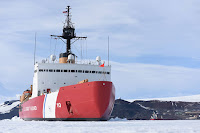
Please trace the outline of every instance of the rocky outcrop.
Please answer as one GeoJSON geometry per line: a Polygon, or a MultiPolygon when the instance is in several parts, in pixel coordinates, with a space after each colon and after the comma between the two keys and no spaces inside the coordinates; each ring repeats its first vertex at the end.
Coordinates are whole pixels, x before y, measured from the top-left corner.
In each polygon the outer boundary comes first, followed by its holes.
{"type": "Polygon", "coordinates": [[[167,101],[160,101],[156,100],[146,101],[137,101],[131,102],[125,101],[121,99],[117,99],[115,103],[115,105],[114,109],[112,113],[112,118],[118,117],[121,118],[126,118],[130,120],[149,120],[154,111],[157,114],[158,118],[159,119],[172,120],[176,120],[195,119],[199,119],[200,109],[200,102],[185,102],[177,101],[179,102],[167,101]]]}
{"type": "Polygon", "coordinates": [[[113,118],[117,117],[122,118],[126,118],[132,120],[130,119],[139,120],[144,120],[149,119],[153,112],[153,110],[145,109],[138,104],[134,102],[132,102],[132,103],[121,99],[117,99],[115,102],[115,104],[111,117],[113,118]]]}

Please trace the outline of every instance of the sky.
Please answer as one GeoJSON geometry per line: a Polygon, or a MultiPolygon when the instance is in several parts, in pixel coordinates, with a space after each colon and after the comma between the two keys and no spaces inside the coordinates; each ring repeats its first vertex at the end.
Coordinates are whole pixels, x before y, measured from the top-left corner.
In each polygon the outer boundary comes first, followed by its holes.
{"type": "Polygon", "coordinates": [[[11,97],[20,94],[32,84],[33,72],[33,60],[35,32],[37,35],[37,43],[36,60],[40,61],[43,59],[48,58],[50,54],[58,54],[65,51],[65,46],[61,41],[49,38],[51,34],[57,35],[61,35],[62,31],[63,23],[65,19],[63,12],[68,5],[71,5],[72,19],[75,26],[77,36],[87,36],[87,41],[78,41],[72,45],[72,50],[80,58],[81,52],[81,45],[84,50],[82,54],[84,59],[88,59],[95,60],[96,56],[101,56],[103,60],[107,61],[107,49],[108,35],[110,39],[110,63],[112,67],[112,80],[116,89],[116,98],[128,99],[166,97],[183,96],[200,94],[200,44],[200,7],[200,1],[196,0],[170,0],[166,1],[154,0],[87,0],[61,0],[57,1],[51,0],[45,0],[41,1],[37,0],[32,1],[22,0],[0,1],[0,55],[1,59],[0,72],[0,95],[11,97]]]}

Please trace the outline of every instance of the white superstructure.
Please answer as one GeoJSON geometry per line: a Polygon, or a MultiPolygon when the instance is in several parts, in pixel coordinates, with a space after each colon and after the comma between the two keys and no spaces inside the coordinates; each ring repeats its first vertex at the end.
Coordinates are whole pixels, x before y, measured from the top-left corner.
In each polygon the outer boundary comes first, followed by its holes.
{"type": "Polygon", "coordinates": [[[80,81],[87,79],[88,79],[88,82],[95,81],[111,81],[111,76],[110,71],[111,73],[111,67],[109,66],[100,67],[99,65],[83,64],[79,64],[61,63],[37,63],[36,65],[35,63],[33,82],[33,91],[32,98],[36,97],[47,92],[48,88],[51,92],[57,92],[60,88],[60,87],[72,85],[76,84],[80,81]]]}

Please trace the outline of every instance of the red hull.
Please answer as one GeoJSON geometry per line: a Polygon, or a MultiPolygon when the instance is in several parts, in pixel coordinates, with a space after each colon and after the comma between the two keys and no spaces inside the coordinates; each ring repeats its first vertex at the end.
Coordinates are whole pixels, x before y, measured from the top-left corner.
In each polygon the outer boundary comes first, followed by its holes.
{"type": "Polygon", "coordinates": [[[108,120],[112,112],[113,106],[114,108],[115,94],[115,88],[112,82],[104,81],[93,81],[95,82],[91,82],[73,85],[69,86],[61,87],[57,95],[55,106],[53,105],[55,109],[54,117],[49,117],[51,118],[46,117],[44,112],[45,108],[46,98],[49,94],[47,96],[43,95],[29,100],[21,105],[19,113],[20,118],[24,119],[25,120],[108,120]]]}

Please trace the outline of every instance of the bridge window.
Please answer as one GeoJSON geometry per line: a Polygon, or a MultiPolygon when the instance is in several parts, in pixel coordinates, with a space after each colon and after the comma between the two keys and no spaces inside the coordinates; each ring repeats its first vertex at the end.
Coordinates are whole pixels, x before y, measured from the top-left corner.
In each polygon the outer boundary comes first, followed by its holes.
{"type": "Polygon", "coordinates": [[[78,70],[78,73],[82,73],[82,70],[78,70]]]}
{"type": "MultiPolygon", "coordinates": [[[[83,73],[91,73],[95,74],[93,73],[104,74],[110,74],[110,72],[100,71],[96,71],[82,70],[68,70],[64,69],[66,70],[55,69],[57,70],[53,69],[39,69],[39,72],[69,72],[76,73],[74,72],[83,73]]],[[[36,71],[38,70],[34,70],[34,73],[38,72],[36,71]]]]}

